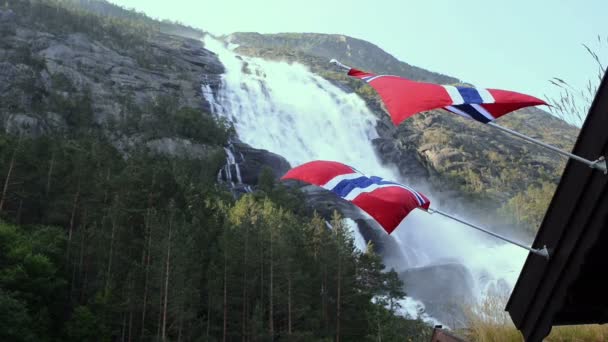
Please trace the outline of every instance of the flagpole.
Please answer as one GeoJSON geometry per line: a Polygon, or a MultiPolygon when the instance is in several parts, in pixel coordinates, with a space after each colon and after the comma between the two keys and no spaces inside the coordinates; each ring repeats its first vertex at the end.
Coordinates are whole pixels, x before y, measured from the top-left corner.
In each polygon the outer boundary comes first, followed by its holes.
{"type": "Polygon", "coordinates": [[[487,124],[495,128],[507,133],[518,137],[561,154],[586,164],[590,167],[597,169],[601,171],[605,174],[608,174],[608,170],[606,162],[603,156],[594,161],[592,161],[562,150],[535,139],[522,134],[491,122],[487,123],[487,124]]]}
{"type": "Polygon", "coordinates": [[[473,228],[495,237],[512,244],[516,245],[533,253],[549,259],[549,253],[546,246],[543,247],[543,249],[537,249],[531,248],[512,240],[492,232],[473,224],[464,221],[444,212],[434,209],[429,208],[427,211],[431,214],[435,214],[436,213],[456,221],[473,228]]]}

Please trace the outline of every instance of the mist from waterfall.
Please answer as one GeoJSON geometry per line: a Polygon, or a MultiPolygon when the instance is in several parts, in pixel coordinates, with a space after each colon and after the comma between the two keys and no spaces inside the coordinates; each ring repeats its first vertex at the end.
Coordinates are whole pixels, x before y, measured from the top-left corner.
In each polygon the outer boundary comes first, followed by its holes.
{"type": "MultiPolygon", "coordinates": [[[[214,113],[232,120],[240,140],[256,148],[265,149],[285,157],[293,167],[312,160],[334,160],[350,165],[367,174],[407,183],[396,170],[383,165],[377,157],[371,140],[377,137],[375,128],[377,118],[367,107],[365,102],[354,93],[349,94],[321,77],[314,74],[301,64],[271,61],[238,55],[223,43],[207,37],[205,41],[206,48],[216,53],[226,69],[220,91],[216,94],[205,88],[204,94],[214,113]]],[[[476,231],[442,217],[414,210],[391,235],[402,249],[383,256],[385,263],[398,271],[410,268],[436,264],[447,261],[455,261],[465,266],[471,273],[474,279],[474,292],[480,300],[490,286],[498,284],[512,289],[528,253],[517,247],[493,240],[476,231]]],[[[418,308],[410,299],[405,310],[410,314],[418,308]]],[[[434,193],[425,193],[431,201],[431,207],[437,208],[434,193]]],[[[362,238],[359,234],[355,238],[360,246],[362,238]]]]}

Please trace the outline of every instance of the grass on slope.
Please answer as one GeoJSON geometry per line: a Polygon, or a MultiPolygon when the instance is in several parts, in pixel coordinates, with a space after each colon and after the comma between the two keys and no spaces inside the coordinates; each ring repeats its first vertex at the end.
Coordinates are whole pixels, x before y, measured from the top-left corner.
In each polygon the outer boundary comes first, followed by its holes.
{"type": "MultiPolygon", "coordinates": [[[[520,342],[524,340],[521,334],[516,328],[510,318],[509,314],[504,310],[509,296],[504,294],[491,296],[477,306],[468,310],[469,323],[468,330],[460,332],[470,341],[481,342],[520,342]]],[[[578,325],[574,326],[562,326],[554,327],[549,335],[545,339],[546,342],[569,342],[573,341],[582,342],[595,342],[608,341],[608,325],[578,325]]]]}

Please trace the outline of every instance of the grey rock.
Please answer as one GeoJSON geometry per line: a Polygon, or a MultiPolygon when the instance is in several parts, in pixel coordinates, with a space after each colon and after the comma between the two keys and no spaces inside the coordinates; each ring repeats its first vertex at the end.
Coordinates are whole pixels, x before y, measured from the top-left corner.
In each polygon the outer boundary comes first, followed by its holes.
{"type": "Polygon", "coordinates": [[[187,106],[209,111],[209,105],[202,96],[201,83],[204,79],[215,91],[219,87],[224,68],[215,54],[205,49],[201,40],[154,32],[143,52],[137,47],[126,49],[114,46],[112,41],[100,41],[78,32],[68,34],[40,31],[27,24],[14,21],[15,15],[12,11],[1,10],[0,15],[2,25],[10,19],[15,30],[10,31],[0,44],[0,57],[0,98],[6,101],[0,113],[0,121],[6,131],[37,136],[55,131],[65,131],[67,127],[64,117],[65,113],[40,113],[40,98],[52,93],[67,99],[86,90],[90,90],[94,122],[102,127],[113,145],[126,157],[133,148],[142,143],[158,153],[174,156],[194,158],[203,158],[209,154],[212,148],[175,137],[163,137],[147,142],[139,132],[126,135],[108,130],[117,123],[126,122],[132,114],[126,107],[126,98],[131,98],[143,113],[139,113],[142,119],[149,116],[148,109],[160,96],[168,96],[177,100],[179,106],[187,106]],[[32,58],[44,61],[45,67],[39,71],[18,61],[19,51],[30,51],[32,58]],[[54,82],[59,77],[68,80],[69,91],[58,90],[54,82]],[[24,83],[37,92],[24,91],[19,87],[24,83]],[[151,56],[145,64],[146,56],[151,56]]]}
{"type": "Polygon", "coordinates": [[[279,155],[262,149],[257,149],[243,143],[234,143],[233,146],[234,150],[244,161],[242,169],[243,171],[243,182],[250,184],[257,184],[258,178],[262,171],[263,167],[269,167],[276,179],[284,175],[291,167],[289,163],[286,159],[279,155]]]}
{"type": "Polygon", "coordinates": [[[46,112],[44,115],[44,120],[47,126],[48,128],[49,126],[50,131],[61,132],[65,132],[68,128],[64,118],[60,115],[56,113],[50,112],[46,112]]]}
{"type": "Polygon", "coordinates": [[[62,117],[56,113],[48,112],[38,114],[24,113],[12,113],[6,114],[3,118],[4,131],[9,134],[20,135],[26,136],[31,138],[35,138],[53,132],[65,132],[67,125],[62,117]]]}
{"type": "Polygon", "coordinates": [[[188,139],[164,137],[164,138],[157,139],[146,142],[146,146],[156,153],[173,157],[178,157],[190,159],[204,159],[210,155],[214,150],[214,149],[206,145],[193,143],[188,139]]]}
{"type": "Polygon", "coordinates": [[[419,153],[414,144],[406,144],[405,146],[398,141],[390,138],[378,138],[373,141],[374,146],[383,164],[388,165],[392,164],[406,176],[410,178],[425,179],[429,177],[429,170],[424,160],[422,160],[419,153]]]}
{"type": "MultiPolygon", "coordinates": [[[[153,55],[159,59],[167,61],[167,65],[141,65],[140,61],[122,51],[94,40],[82,33],[75,33],[64,36],[57,36],[47,33],[34,31],[28,28],[20,28],[11,41],[20,46],[27,45],[36,56],[44,60],[47,68],[36,76],[47,91],[51,89],[53,75],[63,74],[77,90],[90,89],[95,113],[95,121],[101,125],[111,120],[118,120],[121,109],[118,99],[125,95],[133,96],[136,105],[143,106],[154,101],[161,96],[170,96],[178,100],[178,105],[204,109],[209,108],[203,97],[200,85],[204,77],[213,87],[218,87],[224,69],[216,55],[204,49],[201,42],[197,40],[161,34],[157,34],[151,43],[153,55]]],[[[0,93],[5,92],[21,73],[15,68],[19,66],[4,61],[0,66],[0,83],[0,93]]]]}
{"type": "Polygon", "coordinates": [[[24,114],[13,114],[9,115],[5,123],[5,131],[10,134],[17,135],[21,135],[35,138],[43,135],[46,130],[41,120],[35,117],[24,114]]]}

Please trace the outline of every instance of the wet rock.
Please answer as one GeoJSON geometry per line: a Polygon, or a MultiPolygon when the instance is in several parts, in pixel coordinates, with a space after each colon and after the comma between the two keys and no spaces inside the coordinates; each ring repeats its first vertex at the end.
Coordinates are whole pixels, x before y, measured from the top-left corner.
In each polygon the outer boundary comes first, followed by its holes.
{"type": "Polygon", "coordinates": [[[230,183],[234,185],[243,184],[252,188],[257,186],[260,176],[265,168],[269,168],[276,180],[287,172],[291,167],[288,161],[281,156],[263,149],[257,149],[240,142],[235,142],[226,147],[227,163],[222,170],[219,175],[220,180],[230,183]]]}

